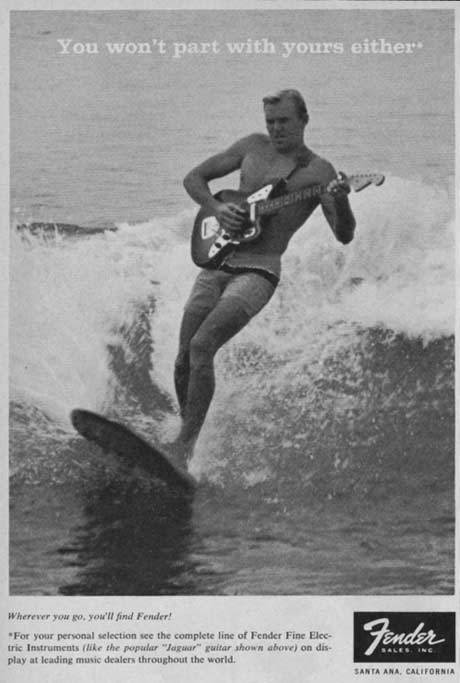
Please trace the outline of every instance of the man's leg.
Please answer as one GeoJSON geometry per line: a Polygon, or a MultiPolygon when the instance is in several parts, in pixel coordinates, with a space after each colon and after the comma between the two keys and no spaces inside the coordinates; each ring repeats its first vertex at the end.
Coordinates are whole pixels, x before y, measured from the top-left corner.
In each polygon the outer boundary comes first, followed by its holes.
{"type": "Polygon", "coordinates": [[[183,425],[178,440],[183,446],[185,452],[191,452],[203,423],[214,393],[215,383],[213,360],[216,353],[226,342],[240,331],[250,320],[270,299],[275,289],[273,285],[259,275],[251,273],[234,276],[229,280],[223,294],[217,304],[200,325],[190,341],[189,376],[187,396],[184,408],[183,425]]]}
{"type": "Polygon", "coordinates": [[[185,310],[182,320],[179,337],[179,351],[175,362],[174,373],[174,380],[175,388],[180,410],[181,417],[184,418],[189,383],[190,371],[190,342],[204,320],[210,311],[205,311],[195,312],[185,310]]]}
{"type": "Polygon", "coordinates": [[[190,349],[189,382],[183,417],[183,425],[178,439],[186,446],[186,450],[191,450],[202,426],[214,393],[215,386],[214,365],[214,357],[219,348],[242,329],[252,317],[242,308],[241,303],[238,299],[227,298],[220,301],[215,308],[204,320],[191,340],[190,349]]]}
{"type": "Polygon", "coordinates": [[[217,304],[222,293],[225,282],[229,279],[225,274],[214,271],[202,271],[197,277],[186,305],[180,328],[178,353],[175,361],[174,378],[175,388],[180,410],[181,417],[184,418],[189,383],[190,367],[190,342],[204,320],[217,304]]]}

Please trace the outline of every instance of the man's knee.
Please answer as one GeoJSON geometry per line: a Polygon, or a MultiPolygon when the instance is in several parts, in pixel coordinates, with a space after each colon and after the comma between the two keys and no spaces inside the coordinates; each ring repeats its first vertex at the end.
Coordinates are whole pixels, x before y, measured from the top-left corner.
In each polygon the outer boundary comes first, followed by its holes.
{"type": "Polygon", "coordinates": [[[209,366],[212,362],[214,354],[210,340],[206,335],[197,332],[192,339],[190,343],[190,364],[192,368],[196,368],[209,366]]]}

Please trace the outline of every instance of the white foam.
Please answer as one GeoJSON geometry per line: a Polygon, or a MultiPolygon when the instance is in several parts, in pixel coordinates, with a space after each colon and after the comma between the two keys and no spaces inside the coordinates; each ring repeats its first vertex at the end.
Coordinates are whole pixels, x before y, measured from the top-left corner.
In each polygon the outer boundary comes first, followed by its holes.
{"type": "MultiPolygon", "coordinates": [[[[216,406],[230,396],[239,376],[244,368],[246,391],[251,367],[266,356],[272,357],[272,372],[280,373],[274,386],[293,380],[294,374],[341,345],[360,327],[382,327],[408,336],[421,338],[425,342],[454,332],[454,267],[453,226],[448,192],[416,181],[389,177],[381,188],[372,188],[351,197],[358,224],[355,241],[345,247],[336,242],[319,209],[293,239],[283,261],[283,280],[271,302],[218,356],[218,377],[226,376],[225,388],[219,383],[216,406]]],[[[110,402],[114,388],[106,344],[123,342],[119,327],[133,320],[142,304],[155,297],[155,310],[150,321],[153,341],[153,381],[173,396],[173,369],[182,310],[197,270],[190,260],[189,241],[194,212],[184,212],[172,219],[156,219],[140,225],[121,224],[118,231],[84,239],[22,239],[14,232],[11,242],[11,371],[12,397],[31,401],[68,426],[68,411],[76,405],[99,410],[110,402]]],[[[257,387],[249,400],[253,406],[257,387]]]]}

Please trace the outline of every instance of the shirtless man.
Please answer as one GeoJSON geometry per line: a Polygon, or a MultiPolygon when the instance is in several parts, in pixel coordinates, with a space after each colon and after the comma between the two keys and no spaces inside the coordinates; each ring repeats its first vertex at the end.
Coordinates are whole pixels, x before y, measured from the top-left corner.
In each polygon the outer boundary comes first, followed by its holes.
{"type": "Polygon", "coordinates": [[[304,143],[304,131],[309,119],[305,103],[297,90],[283,90],[275,95],[263,99],[265,119],[268,135],[256,133],[237,141],[226,150],[211,157],[190,171],[184,179],[185,189],[197,203],[210,209],[227,231],[239,231],[247,213],[237,205],[216,200],[210,190],[208,182],[240,169],[240,191],[250,194],[277,177],[288,179],[288,192],[322,183],[328,190],[323,194],[283,208],[266,222],[261,236],[256,241],[243,244],[226,256],[219,269],[200,271],[186,305],[180,331],[179,350],[175,365],[175,385],[182,418],[182,427],[178,438],[172,446],[172,456],[183,465],[189,459],[213,396],[215,385],[213,359],[218,349],[243,328],[268,302],[276,289],[281,271],[281,257],[291,237],[303,225],[319,203],[336,238],[345,245],[353,239],[355,220],[350,208],[347,195],[350,189],[344,176],[335,172],[331,164],[314,153],[304,143]]]}

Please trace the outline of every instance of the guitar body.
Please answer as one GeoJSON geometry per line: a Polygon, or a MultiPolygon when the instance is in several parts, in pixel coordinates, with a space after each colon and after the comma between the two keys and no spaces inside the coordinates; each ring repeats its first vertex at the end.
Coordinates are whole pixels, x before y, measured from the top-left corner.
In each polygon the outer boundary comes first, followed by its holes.
{"type": "MultiPolygon", "coordinates": [[[[218,268],[226,256],[241,244],[256,240],[262,233],[264,216],[272,215],[285,206],[298,202],[310,197],[318,196],[328,190],[324,185],[317,184],[287,194],[287,184],[285,179],[277,179],[248,195],[242,191],[226,189],[213,196],[221,202],[230,202],[238,205],[247,211],[247,221],[239,232],[230,232],[220,226],[218,220],[211,211],[201,208],[196,217],[193,228],[191,242],[191,254],[193,262],[199,267],[214,269],[218,268]]],[[[362,190],[372,184],[378,186],[384,182],[385,176],[379,173],[351,175],[346,179],[350,187],[357,192],[362,190]]]]}
{"type": "Polygon", "coordinates": [[[249,194],[238,190],[224,189],[213,196],[221,202],[230,202],[238,205],[247,211],[248,215],[247,222],[239,233],[230,233],[221,227],[217,219],[211,211],[201,208],[196,217],[193,228],[191,242],[191,253],[193,262],[199,267],[214,269],[219,266],[227,254],[240,244],[256,240],[261,234],[263,227],[263,217],[251,216],[256,213],[250,209],[256,207],[256,203],[265,199],[279,196],[285,192],[286,181],[281,179],[264,186],[255,193],[249,194]]]}

